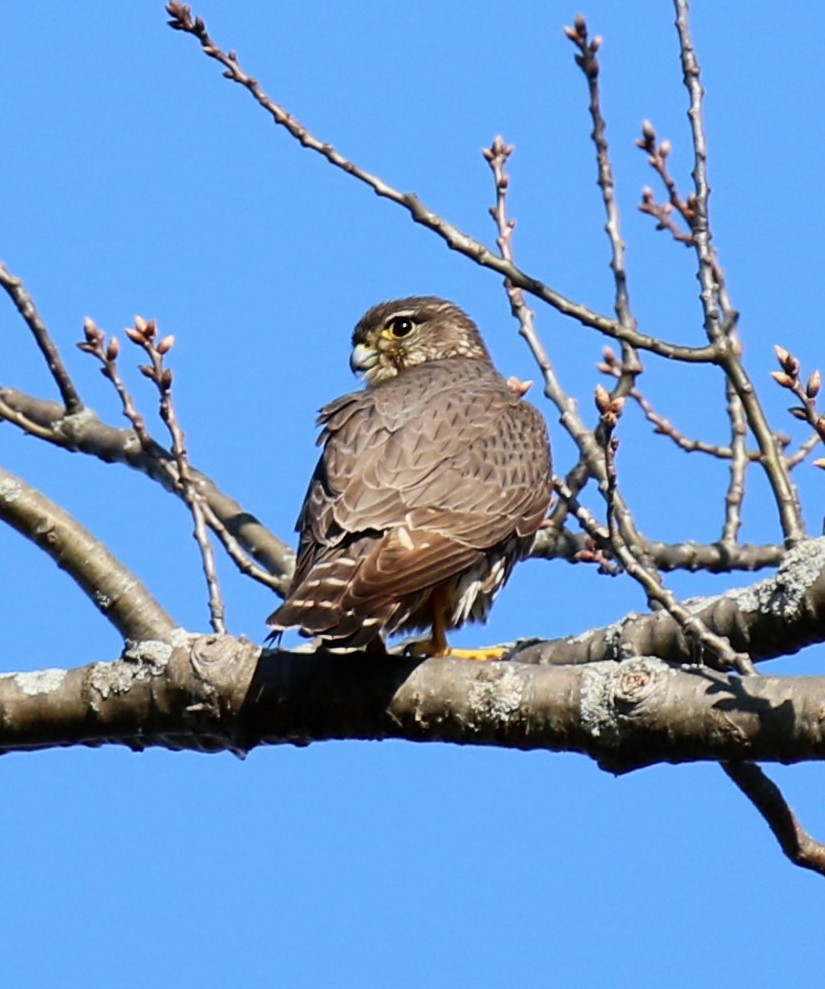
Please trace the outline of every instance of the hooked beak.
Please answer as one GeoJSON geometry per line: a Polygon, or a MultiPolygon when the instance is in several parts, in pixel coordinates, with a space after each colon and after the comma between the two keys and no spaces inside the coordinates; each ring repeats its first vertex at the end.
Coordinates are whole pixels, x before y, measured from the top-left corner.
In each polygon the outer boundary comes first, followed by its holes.
{"type": "Polygon", "coordinates": [[[353,373],[369,371],[377,365],[379,361],[379,354],[378,350],[363,343],[358,343],[353,349],[350,356],[350,367],[353,373]]]}

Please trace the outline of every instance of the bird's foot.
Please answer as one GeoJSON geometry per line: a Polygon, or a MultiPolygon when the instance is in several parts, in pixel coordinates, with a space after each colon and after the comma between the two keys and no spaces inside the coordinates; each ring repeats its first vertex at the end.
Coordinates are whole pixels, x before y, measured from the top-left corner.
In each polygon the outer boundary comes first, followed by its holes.
{"type": "Polygon", "coordinates": [[[475,661],[480,661],[499,660],[505,657],[509,651],[507,647],[503,646],[493,646],[489,647],[481,647],[473,649],[463,649],[448,647],[447,655],[454,658],[475,661]]]}
{"type": "Polygon", "coordinates": [[[408,644],[405,651],[412,657],[421,658],[455,658],[464,660],[479,661],[499,660],[508,654],[509,650],[507,646],[495,646],[470,649],[453,648],[445,644],[441,645],[430,639],[413,641],[408,644]]]}

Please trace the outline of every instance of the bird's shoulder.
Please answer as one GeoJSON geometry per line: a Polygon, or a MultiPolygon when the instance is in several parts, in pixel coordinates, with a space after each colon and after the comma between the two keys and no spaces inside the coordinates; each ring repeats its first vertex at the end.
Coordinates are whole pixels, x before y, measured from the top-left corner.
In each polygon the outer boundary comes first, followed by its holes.
{"type": "Polygon", "coordinates": [[[329,438],[330,434],[364,428],[371,420],[375,426],[394,431],[409,423],[414,424],[423,418],[445,413],[464,419],[483,418],[522,406],[531,410],[529,415],[541,418],[540,413],[513,391],[493,365],[486,361],[456,357],[432,361],[404,369],[402,373],[377,385],[343,395],[324,406],[319,412],[317,423],[322,429],[319,444],[329,438]]]}

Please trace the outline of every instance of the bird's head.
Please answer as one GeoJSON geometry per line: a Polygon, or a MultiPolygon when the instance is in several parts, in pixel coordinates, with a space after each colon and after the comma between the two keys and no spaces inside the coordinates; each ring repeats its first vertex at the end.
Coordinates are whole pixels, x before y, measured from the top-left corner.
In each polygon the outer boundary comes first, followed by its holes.
{"type": "Polygon", "coordinates": [[[350,363],[353,372],[363,372],[367,385],[374,386],[397,375],[403,369],[431,361],[454,357],[491,361],[475,323],[455,304],[436,297],[411,297],[378,304],[367,311],[358,323],[353,333],[350,363]]]}

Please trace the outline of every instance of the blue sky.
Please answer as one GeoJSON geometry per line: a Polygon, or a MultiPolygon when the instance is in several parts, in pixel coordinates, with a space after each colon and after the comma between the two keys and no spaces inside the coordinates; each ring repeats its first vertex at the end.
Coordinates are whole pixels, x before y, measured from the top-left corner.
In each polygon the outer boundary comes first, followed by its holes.
{"type": "MultiPolygon", "coordinates": [[[[0,939],[9,986],[413,986],[774,984],[821,985],[823,880],[787,865],[762,821],[715,766],[659,767],[616,780],[581,757],[394,743],[344,743],[257,750],[247,758],[104,749],[10,755],[0,760],[0,939]]],[[[313,418],[317,407],[354,386],[347,365],[350,329],[365,308],[380,299],[415,293],[446,295],[477,317],[502,372],[536,377],[510,318],[498,279],[454,254],[400,211],[295,145],[185,37],[167,29],[162,4],[46,3],[5,10],[1,85],[6,153],[0,156],[1,258],[27,282],[89,405],[114,422],[118,405],[91,361],[73,348],[86,314],[116,334],[139,312],[175,335],[176,394],[193,461],[285,538],[289,535],[315,458],[313,418]]],[[[607,311],[613,294],[582,81],[561,28],[578,10],[551,1],[273,4],[213,0],[196,5],[216,39],[317,135],[490,243],[492,184],[479,151],[499,131],[517,148],[511,167],[517,256],[522,266],[573,298],[607,311]]],[[[822,360],[821,106],[825,10],[812,0],[799,0],[785,24],[773,5],[696,2],[692,20],[706,87],[714,230],[746,344],[746,362],[777,425],[792,432],[785,396],[767,381],[776,341],[796,353],[808,370],[822,360]]],[[[691,166],[671,4],[593,0],[580,8],[603,41],[602,74],[636,317],[645,331],[699,344],[702,332],[690,255],[655,232],[634,206],[650,179],[634,141],[643,117],[672,139],[674,172],[685,183],[691,166]]],[[[111,546],[187,628],[206,628],[205,594],[183,506],[138,475],[44,447],[2,428],[2,463],[68,507],[111,546]]],[[[33,669],[115,658],[119,639],[54,565],[11,531],[0,531],[4,581],[3,669],[33,669]]],[[[712,540],[719,534],[725,467],[672,451],[629,413],[621,426],[620,481],[644,531],[654,538],[712,540]]],[[[466,631],[466,642],[574,633],[645,606],[637,587],[583,567],[529,563],[518,570],[486,628],[466,631]]],[[[723,390],[712,373],[649,361],[643,385],[649,398],[688,433],[724,440],[723,390]]],[[[548,311],[538,311],[538,327],[563,379],[588,416],[602,340],[548,311]]],[[[0,305],[4,382],[50,397],[53,387],[14,311],[0,305]]],[[[230,631],[261,639],[273,600],[223,564],[230,631]]],[[[772,769],[810,830],[825,837],[821,767],[772,769]]],[[[755,477],[746,502],[746,540],[773,541],[778,528],[763,486],[755,477]]],[[[813,532],[820,530],[822,475],[804,467],[797,477],[813,532]]],[[[705,594],[746,580],[676,574],[671,585],[681,594],[705,594]]],[[[775,671],[820,670],[821,649],[775,666],[775,671]]],[[[559,469],[569,466],[571,451],[547,407],[559,469]]],[[[148,414],[154,399],[135,374],[135,391],[148,414]]]]}

